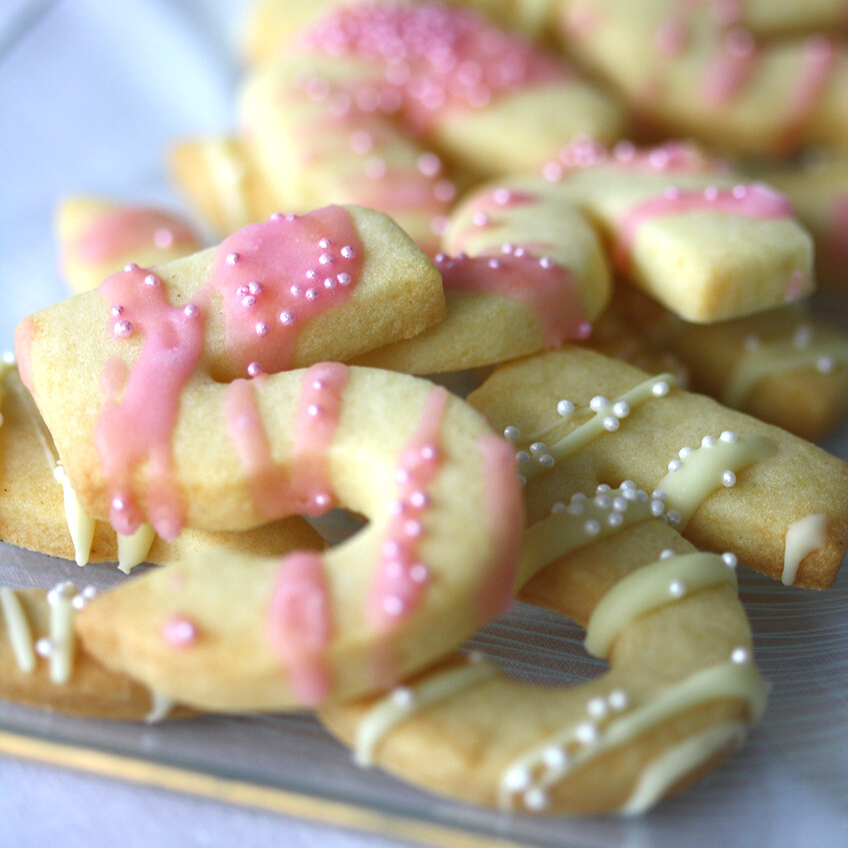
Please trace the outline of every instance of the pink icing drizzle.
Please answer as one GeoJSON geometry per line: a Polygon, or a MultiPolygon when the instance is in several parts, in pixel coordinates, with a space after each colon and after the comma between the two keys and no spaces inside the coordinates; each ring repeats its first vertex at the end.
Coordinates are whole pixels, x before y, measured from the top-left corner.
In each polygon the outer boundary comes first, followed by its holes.
{"type": "Polygon", "coordinates": [[[707,105],[716,108],[728,103],[736,97],[750,78],[756,66],[759,56],[757,46],[751,34],[743,29],[735,28],[728,31],[724,36],[718,57],[709,69],[702,82],[702,96],[707,105]]]}
{"type": "Polygon", "coordinates": [[[514,448],[501,437],[489,433],[481,435],[477,445],[483,457],[488,518],[493,534],[493,559],[479,599],[479,608],[482,622],[507,612],[513,603],[524,519],[524,510],[522,492],[516,470],[514,448]]]}
{"type": "Polygon", "coordinates": [[[823,36],[813,36],[804,43],[800,72],[788,99],[785,119],[786,125],[778,146],[782,149],[789,149],[796,145],[799,132],[818,106],[824,93],[825,89],[837,66],[837,53],[832,42],[823,36]]]}
{"type": "Polygon", "coordinates": [[[510,254],[469,257],[463,254],[456,257],[436,256],[437,264],[446,290],[482,294],[492,293],[518,301],[535,315],[540,324],[547,348],[556,348],[569,339],[587,339],[591,332],[591,326],[586,320],[580,295],[571,272],[547,257],[538,258],[519,246],[510,254]]]}
{"type": "Polygon", "coordinates": [[[430,577],[426,564],[419,560],[419,547],[426,530],[423,519],[430,504],[429,487],[438,473],[441,463],[440,433],[449,397],[445,388],[435,387],[427,397],[418,430],[400,453],[395,475],[398,489],[398,497],[391,507],[391,516],[371,590],[369,602],[369,616],[374,627],[380,630],[390,630],[415,610],[420,602],[430,577]]]}
{"type": "Polygon", "coordinates": [[[792,205],[785,196],[760,183],[738,185],[731,188],[711,188],[695,191],[688,191],[670,187],[664,194],[650,198],[633,206],[619,222],[613,260],[617,269],[625,271],[629,268],[632,247],[640,228],[648,221],[660,217],[698,211],[708,211],[755,219],[769,219],[789,217],[793,215],[792,205]]]}
{"type": "Polygon", "coordinates": [[[294,553],[284,558],[279,567],[268,611],[267,628],[268,639],[273,650],[287,669],[293,692],[303,705],[316,705],[325,699],[330,691],[331,679],[326,657],[326,651],[333,633],[331,602],[321,554],[303,551],[294,553]]]}
{"type": "Polygon", "coordinates": [[[347,367],[338,363],[318,363],[305,372],[295,423],[290,475],[275,463],[256,401],[254,381],[236,380],[226,388],[225,415],[228,433],[249,476],[249,482],[254,508],[264,518],[275,519],[294,514],[321,515],[335,505],[327,461],[327,453],[337,427],[341,409],[341,394],[348,377],[347,367]]]}
{"type": "Polygon", "coordinates": [[[580,138],[563,147],[559,153],[557,159],[545,164],[542,175],[550,182],[557,182],[572,172],[604,166],[641,172],[670,173],[720,173],[727,170],[726,164],[720,160],[707,156],[691,143],[673,141],[649,148],[639,148],[629,141],[620,142],[610,149],[592,139],[580,138]]]}
{"type": "Polygon", "coordinates": [[[245,227],[227,238],[216,250],[214,269],[206,287],[220,293],[225,320],[228,352],[236,367],[249,373],[274,373],[290,368],[300,328],[313,317],[343,303],[357,283],[361,270],[364,250],[349,213],[341,207],[331,206],[305,215],[273,216],[270,221],[245,227]]]}
{"type": "Polygon", "coordinates": [[[95,218],[73,245],[73,250],[79,259],[90,262],[101,262],[125,257],[134,250],[141,248],[156,247],[164,250],[173,247],[183,247],[194,249],[199,246],[199,240],[191,228],[177,218],[161,211],[144,208],[119,208],[107,211],[95,218]]]}
{"type": "Polygon", "coordinates": [[[529,43],[489,25],[481,15],[467,10],[453,9],[440,4],[407,5],[403,4],[368,5],[363,3],[336,10],[302,37],[303,47],[331,55],[351,55],[375,63],[383,72],[383,82],[371,80],[361,87],[374,92],[372,99],[396,104],[409,128],[416,133],[426,132],[446,110],[486,107],[496,97],[530,85],[561,83],[571,78],[571,72],[564,63],[542,53],[529,43]]]}
{"type": "Polygon", "coordinates": [[[138,359],[124,379],[122,400],[118,400],[119,388],[116,379],[107,380],[107,396],[95,428],[95,442],[101,458],[104,476],[110,491],[110,518],[118,533],[130,536],[144,520],[141,510],[132,495],[134,474],[139,466],[146,463],[146,495],[148,516],[157,533],[168,541],[177,537],[182,527],[184,511],[180,492],[174,476],[171,437],[177,417],[181,390],[197,365],[203,343],[203,320],[199,308],[183,309],[169,305],[164,285],[149,271],[130,264],[125,270],[108,278],[100,287],[100,293],[111,302],[110,322],[113,334],[119,342],[139,332],[145,339],[138,359]]]}

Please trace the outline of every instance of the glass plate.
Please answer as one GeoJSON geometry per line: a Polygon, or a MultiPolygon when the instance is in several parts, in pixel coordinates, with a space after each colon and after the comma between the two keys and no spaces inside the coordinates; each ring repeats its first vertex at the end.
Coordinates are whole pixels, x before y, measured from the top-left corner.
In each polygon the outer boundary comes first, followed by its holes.
{"type": "MultiPolygon", "coordinates": [[[[772,686],[768,712],[742,748],[698,785],[642,819],[567,819],[509,815],[455,803],[411,788],[376,770],[361,771],[310,715],[199,718],[153,726],[80,720],[0,702],[0,750],[137,780],[214,795],[338,824],[347,824],[399,837],[449,845],[492,845],[495,841],[549,846],[750,845],[790,846],[845,845],[848,815],[848,572],[825,594],[787,589],[740,567],[740,592],[754,627],[757,663],[772,686]]],[[[217,132],[234,124],[234,92],[239,70],[233,43],[248,0],[210,0],[201,4],[131,0],[115,5],[92,0],[14,0],[0,10],[0,159],[4,164],[0,193],[0,342],[7,349],[18,320],[66,294],[57,273],[51,219],[54,202],[67,192],[101,192],[141,203],[175,204],[162,167],[163,150],[178,136],[217,132]]],[[[550,682],[574,682],[596,676],[601,666],[582,651],[582,630],[558,617],[521,606],[507,619],[492,625],[471,643],[497,659],[511,675],[532,676],[541,667],[550,682]]],[[[74,565],[0,545],[0,584],[48,587],[63,579],[106,588],[120,577],[111,567],[74,565]]],[[[827,443],[832,451],[848,459],[847,428],[827,443]]],[[[844,314],[844,304],[829,304],[827,314],[844,314]]]]}

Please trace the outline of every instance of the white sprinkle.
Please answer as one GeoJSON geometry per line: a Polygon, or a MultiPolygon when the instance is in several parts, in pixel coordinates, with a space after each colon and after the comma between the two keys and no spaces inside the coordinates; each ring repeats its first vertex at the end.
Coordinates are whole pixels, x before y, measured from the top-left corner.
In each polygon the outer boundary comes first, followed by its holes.
{"type": "Polygon", "coordinates": [[[226,264],[230,265],[234,265],[238,263],[240,259],[239,253],[232,252],[226,256],[225,260],[226,264]]]}
{"type": "Polygon", "coordinates": [[[547,445],[543,442],[536,442],[531,444],[529,448],[531,454],[536,455],[534,454],[544,453],[547,449],[547,445]]]}
{"type": "Polygon", "coordinates": [[[662,560],[668,559],[674,556],[675,552],[671,548],[667,548],[662,550],[659,556],[659,559],[662,560]]]}
{"type": "Polygon", "coordinates": [[[510,768],[505,777],[505,784],[510,791],[519,791],[527,787],[530,782],[530,777],[529,773],[525,768],[519,767],[510,768]]]}
{"type": "Polygon", "coordinates": [[[193,304],[187,304],[183,310],[185,315],[190,318],[197,316],[199,311],[197,306],[193,304]]]}
{"type": "Polygon", "coordinates": [[[324,237],[319,240],[318,244],[322,249],[326,249],[330,247],[332,243],[329,238],[324,237]]]}
{"type": "Polygon", "coordinates": [[[555,262],[549,257],[546,256],[539,259],[539,264],[542,268],[547,269],[554,267],[555,262]]]}
{"type": "Polygon", "coordinates": [[[744,341],[744,347],[747,352],[754,352],[758,350],[760,346],[760,338],[754,335],[749,335],[744,341]]]}
{"type": "Polygon", "coordinates": [[[693,452],[693,448],[687,446],[682,448],[681,448],[678,454],[679,457],[682,461],[687,456],[693,452]]]}
{"type": "Polygon", "coordinates": [[[598,736],[598,731],[596,725],[590,722],[583,722],[576,727],[574,733],[575,739],[582,744],[587,746],[597,742],[598,736]]]}
{"type": "Polygon", "coordinates": [[[386,614],[392,616],[400,616],[404,610],[404,606],[400,598],[393,596],[387,596],[383,601],[383,609],[386,614]]]}
{"type": "Polygon", "coordinates": [[[613,406],[613,412],[616,417],[620,419],[625,418],[630,414],[630,407],[626,402],[622,401],[617,401],[613,406]]]}
{"type": "Polygon", "coordinates": [[[703,437],[701,444],[702,448],[710,448],[714,446],[716,441],[714,437],[708,435],[703,437]]]}
{"type": "Polygon", "coordinates": [[[537,810],[544,809],[548,804],[548,797],[544,790],[538,787],[535,787],[524,793],[524,803],[528,809],[537,810]]]}
{"type": "Polygon", "coordinates": [[[518,451],[515,456],[516,460],[519,464],[529,461],[530,455],[525,451],[518,451]]]}
{"type": "Polygon", "coordinates": [[[829,356],[822,356],[817,361],[816,366],[818,371],[823,374],[829,374],[833,372],[835,365],[833,358],[829,356]]]}
{"type": "Polygon", "coordinates": [[[679,598],[685,594],[686,590],[685,584],[680,580],[674,580],[669,585],[669,593],[672,597],[679,598]]]}
{"type": "Polygon", "coordinates": [[[153,274],[150,274],[145,277],[144,281],[146,285],[153,286],[158,285],[160,281],[157,276],[153,274]]]}
{"type": "Polygon", "coordinates": [[[316,300],[319,296],[319,291],[315,288],[310,288],[306,290],[305,296],[309,300],[316,300]]]}
{"type": "Polygon", "coordinates": [[[573,414],[575,408],[573,402],[563,399],[558,402],[557,407],[557,411],[559,415],[563,417],[567,417],[573,414]]]}
{"type": "Polygon", "coordinates": [[[654,383],[652,387],[652,394],[657,397],[662,397],[668,394],[670,390],[669,384],[665,381],[659,381],[654,383]]]}
{"type": "Polygon", "coordinates": [[[722,555],[722,559],[727,567],[734,569],[738,566],[738,559],[734,553],[730,552],[726,552],[722,555]]]}
{"type": "Polygon", "coordinates": [[[610,405],[610,401],[606,398],[602,396],[595,396],[590,401],[590,409],[595,412],[599,412],[604,409],[605,409],[610,405]]]}
{"type": "Polygon", "coordinates": [[[567,507],[563,502],[557,502],[552,505],[551,510],[551,514],[559,514],[566,511],[567,507]]]}
{"type": "Polygon", "coordinates": [[[352,280],[351,276],[347,273],[344,272],[337,275],[336,278],[339,284],[343,286],[349,286],[352,280]]]}
{"type": "Polygon", "coordinates": [[[549,469],[555,466],[555,462],[554,457],[548,454],[544,454],[538,458],[538,462],[539,466],[545,469],[549,469]]]}
{"type": "Polygon", "coordinates": [[[267,323],[263,322],[258,322],[255,326],[255,331],[258,336],[263,336],[267,335],[269,331],[269,327],[267,323]]]}
{"type": "Polygon", "coordinates": [[[612,499],[612,507],[615,511],[623,513],[628,509],[629,503],[626,497],[618,496],[612,499]]]}
{"type": "Polygon", "coordinates": [[[811,326],[803,325],[798,327],[794,335],[793,340],[794,346],[800,349],[803,349],[809,346],[812,340],[813,334],[811,326]]]}
{"type": "Polygon", "coordinates": [[[720,436],[720,440],[724,442],[733,443],[737,441],[738,437],[736,433],[731,431],[723,431],[720,436]]]}
{"type": "Polygon", "coordinates": [[[509,441],[515,443],[520,437],[520,432],[518,428],[512,425],[508,425],[503,432],[505,438],[509,441]]]}
{"type": "Polygon", "coordinates": [[[679,460],[671,460],[668,465],[668,471],[673,473],[679,471],[682,467],[682,462],[679,460]]]}
{"type": "Polygon", "coordinates": [[[736,647],[731,653],[731,659],[734,664],[744,664],[750,661],[750,652],[746,649],[742,647],[736,647]]]}
{"type": "Polygon", "coordinates": [[[617,431],[620,427],[620,422],[618,418],[613,416],[608,416],[603,419],[603,423],[604,429],[609,432],[613,432],[617,431]]]}
{"type": "Polygon", "coordinates": [[[731,487],[735,485],[737,480],[736,476],[734,472],[730,470],[726,470],[722,475],[722,482],[725,487],[731,487]]]}
{"type": "Polygon", "coordinates": [[[408,707],[412,705],[415,699],[413,691],[407,687],[397,687],[391,693],[391,698],[394,704],[401,707],[408,707]]]}
{"type": "Polygon", "coordinates": [[[678,526],[681,522],[681,517],[678,511],[671,510],[667,514],[668,523],[674,526],[678,526]]]}
{"type": "Polygon", "coordinates": [[[351,259],[355,258],[356,252],[351,246],[347,245],[342,247],[340,252],[342,257],[346,259],[351,259]]]}
{"type": "Polygon", "coordinates": [[[592,698],[587,702],[586,709],[587,713],[593,718],[603,718],[608,713],[608,705],[606,701],[603,697],[598,696],[592,698]]]}
{"type": "Polygon", "coordinates": [[[554,746],[549,746],[543,753],[542,758],[545,765],[550,769],[556,771],[560,771],[565,768],[568,762],[568,757],[566,753],[562,748],[554,746]]]}
{"type": "Polygon", "coordinates": [[[604,491],[603,493],[596,495],[594,499],[594,504],[598,507],[602,509],[608,509],[611,503],[611,499],[609,495],[604,491]]]}
{"type": "Polygon", "coordinates": [[[619,712],[625,709],[629,703],[629,699],[625,691],[621,690],[614,690],[608,695],[607,700],[612,709],[619,712]]]}
{"type": "Polygon", "coordinates": [[[585,511],[585,507],[584,503],[577,501],[579,502],[572,502],[568,507],[568,513],[573,516],[577,516],[581,515],[585,511]]]}
{"type": "Polygon", "coordinates": [[[599,484],[596,488],[596,494],[607,493],[611,491],[611,486],[608,484],[599,484]]]}
{"type": "Polygon", "coordinates": [[[41,657],[46,658],[50,656],[52,652],[52,642],[47,638],[41,637],[35,643],[35,652],[41,657]]]}
{"type": "Polygon", "coordinates": [[[652,492],[651,497],[664,502],[666,500],[667,494],[663,489],[657,489],[652,492]]]}
{"type": "Polygon", "coordinates": [[[281,323],[285,326],[292,326],[295,322],[295,315],[291,311],[285,310],[280,313],[279,319],[281,323]]]}
{"type": "Polygon", "coordinates": [[[316,404],[310,404],[307,408],[307,414],[311,417],[317,417],[321,412],[321,407],[316,404]]]}
{"type": "Polygon", "coordinates": [[[601,529],[600,523],[593,519],[586,522],[584,526],[584,530],[587,535],[594,536],[599,534],[601,529]]]}
{"type": "Polygon", "coordinates": [[[130,273],[135,271],[139,269],[139,266],[135,263],[128,263],[124,268],[124,272],[130,273]]]}
{"type": "Polygon", "coordinates": [[[665,508],[664,502],[658,499],[652,499],[650,505],[650,509],[652,516],[657,517],[663,515],[665,508]]]}
{"type": "MultiPolygon", "coordinates": [[[[587,498],[585,494],[581,492],[577,492],[571,495],[570,501],[573,503],[581,503],[586,502],[587,498]]],[[[599,485],[597,491],[604,491],[599,485]]]]}
{"type": "Polygon", "coordinates": [[[607,523],[612,527],[620,527],[623,523],[624,518],[622,514],[618,512],[611,512],[607,517],[607,523]]]}

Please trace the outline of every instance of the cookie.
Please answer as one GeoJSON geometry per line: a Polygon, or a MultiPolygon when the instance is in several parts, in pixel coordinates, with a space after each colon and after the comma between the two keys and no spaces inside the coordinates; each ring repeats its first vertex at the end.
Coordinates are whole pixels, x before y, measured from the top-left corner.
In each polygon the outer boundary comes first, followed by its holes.
{"type": "Polygon", "coordinates": [[[697,326],[679,319],[629,287],[620,286],[610,311],[644,339],[644,343],[657,352],[669,352],[684,363],[690,388],[710,395],[729,407],[740,410],[811,441],[820,439],[835,428],[848,414],[848,336],[840,329],[811,316],[803,306],[792,305],[725,322],[697,326]]]}
{"type": "Polygon", "coordinates": [[[625,142],[610,150],[585,139],[567,146],[544,169],[545,178],[558,187],[564,196],[579,204],[600,230],[608,244],[617,271],[671,311],[691,322],[704,323],[737,317],[800,299],[812,292],[813,239],[794,218],[791,202],[783,195],[759,182],[746,182],[723,164],[691,146],[672,142],[653,149],[639,149],[625,142]]]}
{"type": "Polygon", "coordinates": [[[567,507],[562,503],[525,532],[520,579],[529,580],[518,597],[568,616],[586,628],[586,650],[609,661],[609,670],[591,681],[567,688],[524,682],[504,675],[497,666],[474,655],[453,657],[381,697],[321,708],[320,717],[353,751],[362,766],[378,765],[412,783],[450,797],[511,810],[557,814],[640,813],[708,771],[743,740],[749,725],[759,719],[765,704],[765,685],[752,662],[751,633],[735,591],[734,557],[699,553],[675,531],[657,519],[650,497],[628,480],[620,489],[575,497],[567,507]]]}
{"type": "Polygon", "coordinates": [[[435,374],[490,365],[546,349],[560,347],[567,339],[585,339],[609,298],[611,286],[609,265],[595,232],[572,202],[547,184],[511,182],[509,187],[484,188],[470,193],[451,214],[443,240],[446,253],[436,256],[436,265],[442,274],[446,301],[446,319],[416,337],[371,351],[355,360],[361,364],[419,374],[435,374]]]}
{"type": "MultiPolygon", "coordinates": [[[[781,15],[769,13],[771,4],[764,4],[748,18],[748,4],[691,4],[674,0],[567,0],[562,7],[563,34],[569,50],[577,59],[614,86],[654,136],[691,136],[719,150],[762,155],[784,154],[812,144],[843,147],[848,123],[848,105],[845,77],[846,56],[844,47],[827,28],[813,34],[776,37],[781,15]],[[774,32],[768,33],[770,16],[774,22],[774,32]],[[761,32],[753,30],[758,18],[761,32]]],[[[796,20],[807,13],[807,5],[798,7],[796,20]]],[[[808,18],[809,26],[815,25],[815,13],[808,18]]]]}
{"type": "MultiPolygon", "coordinates": [[[[401,677],[445,654],[478,626],[506,607],[511,598],[523,515],[511,447],[490,431],[479,414],[441,388],[405,375],[328,363],[255,381],[185,390],[174,438],[180,489],[184,493],[187,523],[255,523],[289,512],[322,513],[337,503],[369,518],[369,525],[350,540],[322,554],[299,552],[280,560],[209,552],[133,581],[94,600],[78,617],[78,630],[86,648],[102,662],[181,702],[214,710],[276,709],[362,694],[401,677]],[[192,638],[179,644],[167,636],[172,620],[191,622],[192,638]],[[241,589],[236,603],[231,592],[235,580],[241,589]],[[191,431],[191,445],[180,433],[191,431]]],[[[164,505],[147,500],[146,509],[154,512],[164,505]]]]}
{"type": "Polygon", "coordinates": [[[164,210],[120,204],[98,198],[76,196],[65,199],[56,209],[56,230],[60,247],[60,262],[64,277],[73,291],[78,293],[94,289],[108,276],[131,262],[144,266],[164,264],[196,252],[202,248],[201,239],[185,221],[164,210]]]}
{"type": "Polygon", "coordinates": [[[527,480],[526,501],[531,524],[548,511],[552,502],[567,501],[573,492],[592,491],[598,484],[618,485],[627,478],[646,491],[663,493],[667,520],[698,548],[720,552],[732,550],[742,563],[772,577],[804,587],[822,589],[831,586],[845,553],[848,526],[848,485],[843,462],[804,440],[736,411],[726,409],[712,399],[675,389],[671,377],[648,377],[644,372],[585,349],[568,348],[501,366],[469,399],[498,428],[505,428],[519,449],[519,471],[527,480]]]}

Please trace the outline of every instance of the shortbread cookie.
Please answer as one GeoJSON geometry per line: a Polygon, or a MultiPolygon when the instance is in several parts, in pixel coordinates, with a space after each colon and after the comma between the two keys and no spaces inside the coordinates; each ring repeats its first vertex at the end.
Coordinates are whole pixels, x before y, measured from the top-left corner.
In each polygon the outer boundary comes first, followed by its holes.
{"type": "Polygon", "coordinates": [[[58,457],[53,441],[30,395],[20,382],[15,369],[3,375],[2,427],[0,431],[0,541],[49,555],[74,560],[81,566],[89,562],[116,562],[125,573],[142,562],[160,563],[174,562],[212,548],[237,553],[270,556],[282,556],[296,549],[323,549],[321,537],[302,519],[294,517],[244,531],[220,532],[186,529],[174,540],[167,542],[145,526],[131,536],[121,537],[105,522],[96,522],[83,512],[58,457]]]}
{"type": "Polygon", "coordinates": [[[834,153],[830,154],[819,153],[807,155],[797,162],[747,164],[743,166],[758,178],[764,180],[786,195],[792,203],[799,221],[810,231],[815,241],[815,269],[817,283],[825,290],[843,292],[848,290],[848,157],[834,153]]]}
{"type": "MultiPolygon", "coordinates": [[[[844,146],[848,124],[848,89],[845,47],[826,30],[809,36],[769,39],[747,29],[742,4],[702,4],[671,0],[568,0],[563,5],[562,20],[569,51],[615,86],[632,106],[665,135],[689,135],[722,150],[762,154],[784,153],[811,144],[844,146]]],[[[800,15],[806,11],[806,5],[797,5],[800,15]]]]}
{"type": "Polygon", "coordinates": [[[105,278],[131,262],[147,267],[166,263],[196,252],[202,248],[201,239],[185,221],[163,210],[119,204],[99,198],[76,196],[65,199],[56,211],[56,228],[60,247],[62,271],[72,290],[77,293],[95,289],[105,278]]]}
{"type": "MultiPolygon", "coordinates": [[[[366,516],[370,522],[357,536],[323,554],[300,551],[281,560],[213,552],[189,559],[97,598],[77,619],[84,645],[102,662],[181,702],[217,710],[276,709],[363,694],[417,670],[448,652],[479,625],[504,609],[512,597],[522,517],[521,496],[510,445],[490,432],[480,415],[442,388],[406,375],[329,363],[225,386],[194,381],[185,386],[173,438],[176,474],[188,524],[247,525],[294,512],[321,513],[338,503],[366,516]],[[167,634],[174,619],[191,623],[192,638],[177,644],[167,634]],[[232,586],[241,587],[234,604],[232,586]]],[[[155,527],[172,489],[157,499],[112,488],[106,479],[113,515],[146,509],[155,527]]]]}
{"type": "Polygon", "coordinates": [[[831,585],[844,556],[848,534],[848,479],[845,462],[796,437],[734,410],[726,409],[711,399],[676,389],[670,377],[647,377],[644,372],[584,349],[568,348],[502,366],[469,399],[498,428],[505,428],[519,448],[519,472],[535,485],[525,493],[529,522],[537,521],[555,501],[567,501],[573,492],[592,491],[599,483],[617,487],[625,477],[647,491],[662,494],[669,522],[700,548],[721,552],[732,550],[743,564],[782,581],[820,590],[831,585]]]}
{"type": "Polygon", "coordinates": [[[483,189],[472,193],[451,215],[443,241],[447,253],[436,256],[436,265],[442,274],[446,300],[446,319],[414,338],[372,351],[356,360],[362,364],[419,374],[434,374],[489,365],[561,345],[568,339],[587,339],[593,322],[607,303],[611,287],[609,267],[595,232],[574,205],[555,188],[536,182],[527,190],[514,181],[509,188],[483,189]]]}
{"type": "Polygon", "coordinates": [[[620,286],[609,314],[618,316],[620,324],[626,321],[656,351],[667,351],[682,360],[689,376],[690,388],[711,395],[725,405],[752,415],[811,441],[820,439],[837,426],[848,414],[848,336],[844,331],[814,318],[801,305],[786,306],[731,321],[705,325],[694,325],[679,319],[630,287],[620,286]]]}
{"type": "Polygon", "coordinates": [[[502,808],[548,813],[640,813],[699,777],[739,744],[765,707],[765,684],[751,661],[751,634],[735,589],[734,556],[699,553],[659,519],[649,496],[628,481],[619,489],[555,505],[554,512],[526,531],[522,552],[522,580],[549,562],[525,587],[519,597],[565,614],[586,628],[586,650],[609,661],[611,670],[590,682],[568,688],[534,685],[506,677],[496,666],[475,656],[452,658],[380,698],[323,708],[320,718],[353,748],[361,765],[378,764],[409,781],[448,796],[502,808]]]}
{"type": "Polygon", "coordinates": [[[20,590],[0,586],[0,698],[44,709],[92,718],[157,721],[166,717],[182,717],[188,711],[157,695],[124,675],[112,673],[91,657],[79,643],[74,631],[74,621],[77,611],[94,596],[89,588],[78,592],[71,583],[63,583],[46,592],[32,589],[20,590]]]}
{"type": "Polygon", "coordinates": [[[585,209],[609,243],[617,270],[664,306],[689,321],[704,323],[736,317],[802,298],[812,291],[812,239],[794,218],[789,199],[763,184],[746,182],[718,162],[690,146],[673,143],[642,151],[625,142],[610,151],[586,139],[567,146],[544,170],[545,178],[585,209]]]}
{"type": "Polygon", "coordinates": [[[288,211],[307,211],[311,206],[294,209],[295,198],[273,192],[251,155],[251,148],[236,137],[216,138],[188,139],[174,144],[168,152],[168,164],[174,180],[198,214],[211,229],[222,238],[236,230],[255,222],[265,220],[281,209],[288,211]]]}
{"type": "MultiPolygon", "coordinates": [[[[250,62],[262,62],[273,60],[283,45],[299,30],[303,28],[317,17],[344,5],[355,5],[349,0],[321,0],[308,4],[291,3],[287,0],[260,0],[251,5],[244,30],[243,52],[250,62]]],[[[518,32],[537,43],[551,40],[555,25],[557,0],[457,0],[452,5],[471,6],[484,13],[487,18],[506,31],[518,32]]]]}

